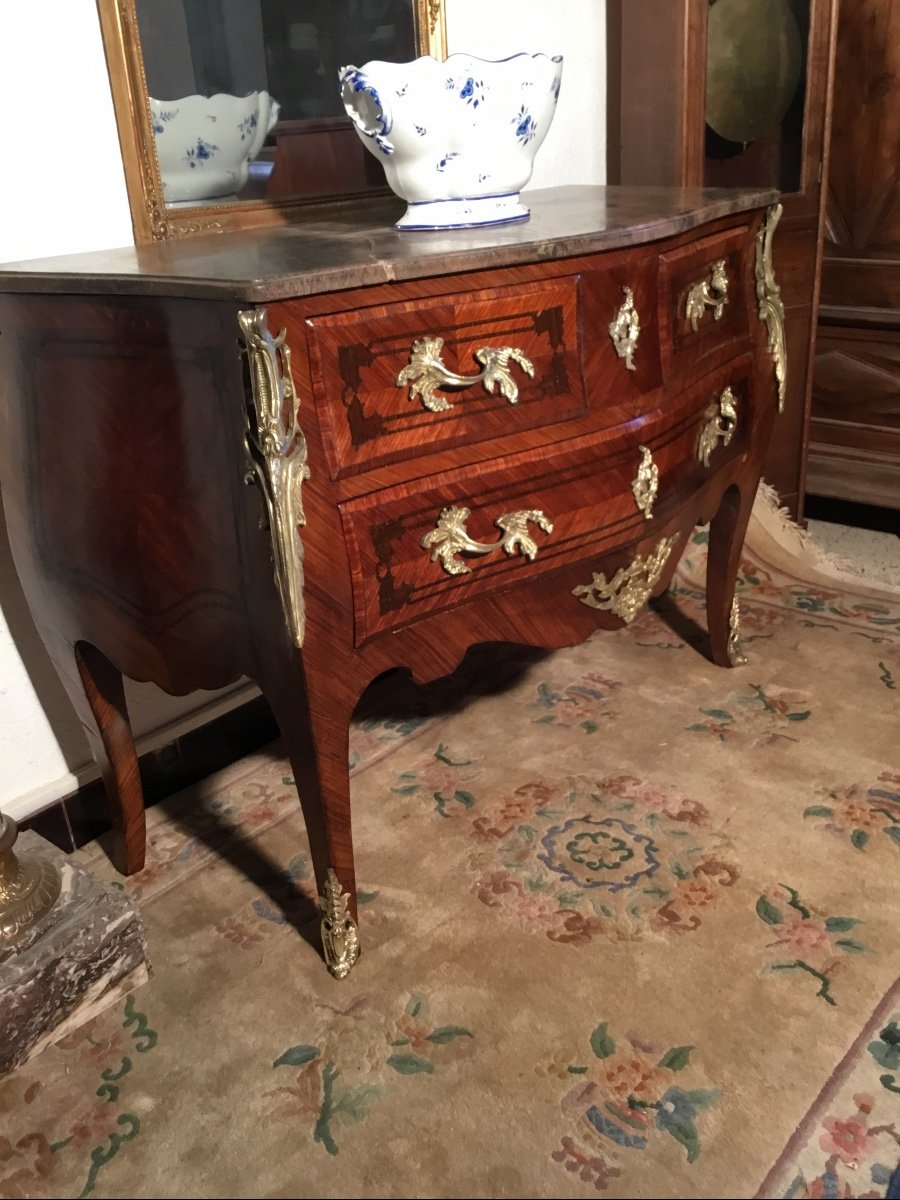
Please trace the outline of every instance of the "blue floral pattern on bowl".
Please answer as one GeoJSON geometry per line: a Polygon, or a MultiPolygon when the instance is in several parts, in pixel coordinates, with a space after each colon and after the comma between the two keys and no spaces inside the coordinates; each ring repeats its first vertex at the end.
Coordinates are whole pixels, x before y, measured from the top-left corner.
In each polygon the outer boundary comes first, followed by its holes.
{"type": "Polygon", "coordinates": [[[514,117],[512,123],[516,125],[516,136],[523,145],[527,145],[535,136],[537,131],[537,126],[532,116],[524,104],[520,109],[518,114],[514,117]]]}
{"type": "Polygon", "coordinates": [[[174,109],[162,110],[153,113],[153,128],[154,134],[160,134],[165,132],[166,124],[174,119],[178,115],[179,109],[174,109]]]}
{"type": "Polygon", "coordinates": [[[259,154],[268,133],[278,118],[279,104],[264,90],[241,97],[223,93],[208,97],[197,95],[170,100],[149,99],[158,160],[166,202],[197,202],[218,197],[235,195],[247,181],[250,162],[259,154]]]}
{"type": "Polygon", "coordinates": [[[248,114],[237,126],[242,142],[253,135],[258,126],[258,117],[255,112],[248,114]]]}
{"type": "Polygon", "coordinates": [[[471,76],[465,80],[459,92],[459,97],[476,109],[484,99],[484,85],[482,81],[477,81],[471,76]]]}
{"type": "Polygon", "coordinates": [[[450,56],[443,64],[426,56],[407,63],[372,62],[342,68],[339,74],[342,101],[364,145],[382,161],[389,185],[410,206],[397,228],[443,228],[497,223],[526,218],[529,210],[519,201],[519,191],[531,177],[534,157],[550,129],[560,91],[563,58],[521,53],[493,63],[463,53],[450,56]]]}
{"type": "Polygon", "coordinates": [[[198,137],[195,147],[188,147],[184,156],[184,160],[190,168],[194,168],[212,159],[220,147],[209,143],[198,137]]]}

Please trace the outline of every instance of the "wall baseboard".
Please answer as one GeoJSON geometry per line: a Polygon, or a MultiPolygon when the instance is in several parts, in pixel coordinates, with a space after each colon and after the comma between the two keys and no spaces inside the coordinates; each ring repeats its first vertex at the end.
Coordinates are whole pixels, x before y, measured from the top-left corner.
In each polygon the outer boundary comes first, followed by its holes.
{"type": "MultiPolygon", "coordinates": [[[[238,707],[227,707],[225,696],[202,712],[208,720],[172,739],[138,756],[145,807],[159,803],[277,740],[278,730],[268,703],[253,687],[235,691],[251,698],[238,707]],[[210,721],[210,713],[228,708],[210,721]]],[[[103,784],[99,779],[87,784],[23,822],[21,827],[33,830],[67,853],[107,834],[112,827],[103,784]]],[[[186,721],[175,722],[146,739],[153,745],[177,728],[193,723],[202,715],[199,709],[186,721]]]]}
{"type": "MultiPolygon", "coordinates": [[[[230,713],[260,696],[258,687],[246,681],[227,694],[137,738],[136,745],[139,759],[157,753],[193,732],[230,713]]],[[[95,763],[91,761],[4,804],[3,811],[20,825],[55,805],[74,796],[81,790],[99,781],[100,773],[95,763]]]]}

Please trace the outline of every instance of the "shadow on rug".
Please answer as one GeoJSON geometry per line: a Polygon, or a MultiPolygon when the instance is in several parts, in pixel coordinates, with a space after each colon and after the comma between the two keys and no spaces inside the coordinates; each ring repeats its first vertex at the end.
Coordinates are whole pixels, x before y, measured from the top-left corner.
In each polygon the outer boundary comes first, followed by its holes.
{"type": "MultiPolygon", "coordinates": [[[[140,899],[156,973],[148,985],[0,1084],[0,1197],[279,1197],[719,1197],[884,1196],[900,1155],[900,760],[900,595],[867,590],[833,574],[764,512],[752,527],[740,583],[747,667],[723,672],[703,659],[705,534],[698,533],[664,602],[625,630],[555,654],[480,647],[453,678],[422,690],[397,673],[378,682],[363,703],[350,741],[363,956],[347,981],[333,981],[318,958],[314,890],[299,808],[279,749],[247,759],[150,814],[147,869],[124,885],[140,899]]],[[[96,874],[116,878],[98,845],[80,853],[96,874]]]]}

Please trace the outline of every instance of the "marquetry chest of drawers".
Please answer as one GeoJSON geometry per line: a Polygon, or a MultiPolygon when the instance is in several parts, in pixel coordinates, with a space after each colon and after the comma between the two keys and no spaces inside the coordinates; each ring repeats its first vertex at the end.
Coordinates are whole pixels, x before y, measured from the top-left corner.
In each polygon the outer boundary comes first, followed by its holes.
{"type": "Polygon", "coordinates": [[[666,588],[694,524],[710,520],[708,619],[712,655],[723,667],[740,660],[734,580],[763,457],[784,391],[783,310],[771,266],[771,238],[780,210],[770,192],[569,188],[533,194],[530,221],[494,229],[408,234],[393,231],[391,205],[324,215],[301,225],[21,265],[0,275],[0,374],[3,399],[2,482],[13,551],[35,622],[94,744],[116,821],[121,868],[133,872],[144,862],[143,805],[122,688],[123,674],[179,694],[253,678],[271,703],[293,764],[322,900],[324,956],[335,975],[347,974],[359,951],[347,760],[348,723],[360,693],[377,674],[401,665],[422,681],[450,672],[473,643],[504,640],[556,648],[633,619],[650,597],[666,588]]]}

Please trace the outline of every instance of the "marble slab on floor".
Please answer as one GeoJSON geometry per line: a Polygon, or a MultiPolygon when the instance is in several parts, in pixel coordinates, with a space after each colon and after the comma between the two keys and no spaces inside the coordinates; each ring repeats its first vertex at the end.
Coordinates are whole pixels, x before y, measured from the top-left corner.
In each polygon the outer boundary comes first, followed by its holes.
{"type": "Polygon", "coordinates": [[[0,951],[0,1077],[16,1068],[148,980],[149,971],[142,919],[132,900],[124,891],[105,885],[33,832],[22,832],[16,844],[16,853],[38,850],[55,861],[61,873],[62,883],[59,900],[39,924],[18,942],[13,953],[0,951]]]}

